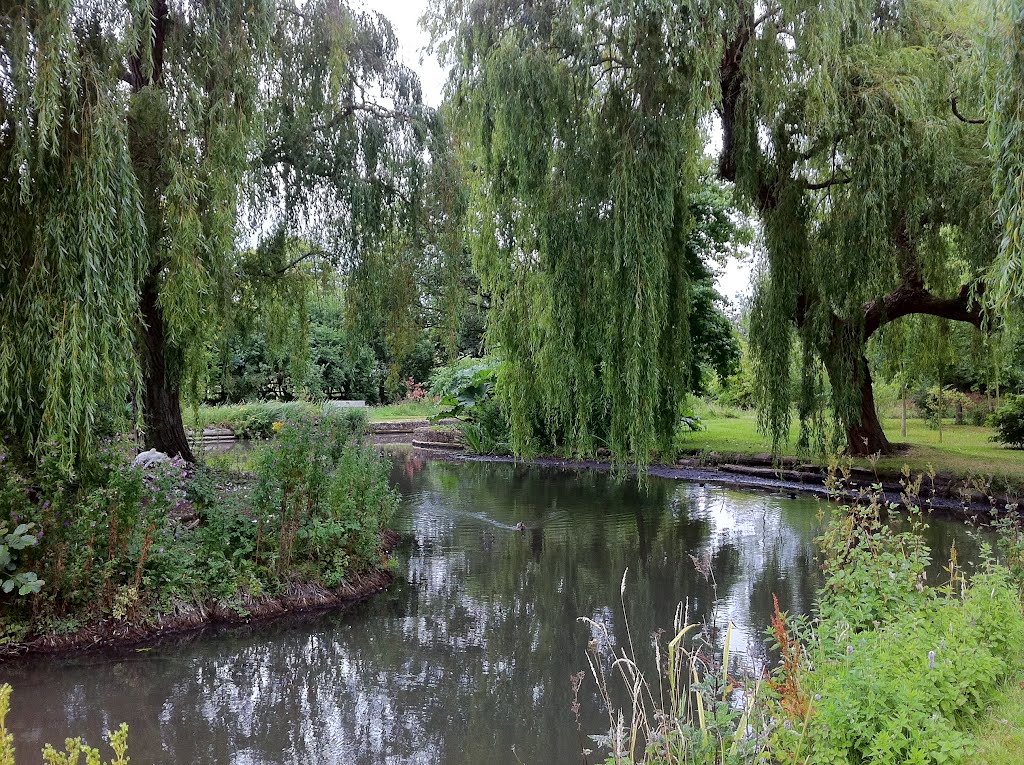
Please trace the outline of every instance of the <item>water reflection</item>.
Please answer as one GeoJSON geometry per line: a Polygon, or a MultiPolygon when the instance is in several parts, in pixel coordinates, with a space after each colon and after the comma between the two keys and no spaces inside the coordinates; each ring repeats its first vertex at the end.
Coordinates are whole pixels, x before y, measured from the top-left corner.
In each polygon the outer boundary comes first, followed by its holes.
{"type": "MultiPolygon", "coordinates": [[[[91,737],[123,720],[129,722],[132,761],[151,763],[572,763],[585,745],[571,714],[570,674],[586,666],[585,649],[592,632],[576,618],[584,615],[606,625],[614,641],[625,643],[620,587],[624,569],[629,568],[625,604],[637,650],[650,660],[649,635],[670,625],[677,602],[688,599],[695,619],[708,616],[716,591],[695,569],[691,557],[710,560],[717,586],[720,620],[737,624],[737,646],[749,645],[754,659],[763,652],[761,635],[770,618],[773,593],[787,610],[808,611],[819,579],[812,544],[818,528],[816,500],[787,499],[651,478],[646,488],[593,473],[576,474],[504,464],[447,465],[407,453],[396,458],[392,479],[405,497],[397,524],[414,538],[400,554],[407,576],[387,593],[353,609],[167,642],[143,652],[24,664],[0,669],[16,689],[12,726],[23,762],[35,762],[43,739],[59,740],[75,731],[91,737]]],[[[593,686],[581,697],[583,732],[599,732],[606,726],[593,686]]],[[[974,554],[974,544],[956,524],[936,524],[935,540],[946,547],[954,537],[964,559],[974,554]]]]}

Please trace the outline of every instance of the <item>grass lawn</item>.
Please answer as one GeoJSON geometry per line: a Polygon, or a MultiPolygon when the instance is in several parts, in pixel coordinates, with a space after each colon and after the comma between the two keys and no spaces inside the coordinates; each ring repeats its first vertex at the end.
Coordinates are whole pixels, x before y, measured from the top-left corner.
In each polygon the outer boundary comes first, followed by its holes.
{"type": "Polygon", "coordinates": [[[1018,676],[1015,680],[1008,684],[993,706],[981,720],[976,735],[978,749],[971,761],[974,765],[1018,765],[1024,758],[1024,688],[1020,682],[1022,678],[1018,676]]]}
{"type": "MultiPolygon", "coordinates": [[[[925,472],[931,465],[937,471],[963,477],[970,475],[991,476],[1009,480],[1019,487],[1024,480],[1024,451],[1009,449],[989,440],[993,431],[989,428],[965,425],[944,424],[941,444],[937,430],[928,427],[922,419],[908,420],[908,433],[905,439],[900,434],[900,422],[896,419],[886,419],[882,423],[891,442],[909,444],[909,449],[899,456],[879,459],[879,469],[899,471],[905,463],[915,472],[925,472]]],[[[679,443],[686,450],[702,450],[721,453],[752,454],[770,452],[770,442],[757,431],[755,413],[751,411],[726,411],[715,409],[698,412],[707,430],[681,435],[679,443]]],[[[787,449],[795,451],[795,426],[793,436],[787,449]]],[[[870,461],[863,459],[856,463],[870,467],[870,461]]]]}
{"type": "Polygon", "coordinates": [[[437,413],[437,405],[429,401],[421,402],[404,402],[388,405],[371,407],[368,409],[370,422],[382,422],[425,419],[437,413]]]}

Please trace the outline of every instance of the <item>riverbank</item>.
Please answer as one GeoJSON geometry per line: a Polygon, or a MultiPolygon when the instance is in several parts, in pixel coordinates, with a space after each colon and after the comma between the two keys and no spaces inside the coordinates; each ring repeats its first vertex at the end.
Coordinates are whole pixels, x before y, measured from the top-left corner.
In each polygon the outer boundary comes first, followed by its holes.
{"type": "Polygon", "coordinates": [[[388,529],[399,498],[388,482],[389,463],[360,443],[362,421],[344,417],[315,417],[311,420],[280,423],[276,437],[249,454],[249,471],[241,473],[167,459],[165,455],[137,454],[131,443],[115,443],[95,457],[83,481],[51,469],[45,456],[35,461],[0,457],[0,489],[9,517],[0,518],[0,538],[7,535],[4,593],[0,598],[0,655],[69,651],[99,645],[133,642],[213,623],[242,622],[306,609],[341,606],[386,587],[391,581],[387,554],[398,540],[388,529]]]}
{"type": "MultiPolygon", "coordinates": [[[[945,422],[941,433],[921,419],[908,419],[906,437],[901,436],[901,422],[897,419],[883,417],[883,427],[898,451],[895,455],[876,459],[858,458],[851,461],[855,468],[877,474],[884,480],[898,477],[905,464],[915,474],[927,474],[934,471],[944,485],[976,491],[979,484],[991,488],[992,493],[1009,497],[1024,495],[1024,451],[1012,449],[992,441],[993,429],[981,426],[957,425],[949,421],[945,422]]],[[[680,434],[677,445],[688,458],[740,462],[745,458],[772,452],[770,441],[757,431],[757,415],[753,411],[717,408],[701,413],[702,430],[680,434]]],[[[795,439],[791,439],[784,448],[786,462],[808,461],[795,453],[795,439]]]]}
{"type": "MultiPolygon", "coordinates": [[[[293,614],[349,607],[384,590],[394,582],[394,574],[388,570],[381,569],[357,575],[332,589],[316,583],[289,583],[279,595],[254,596],[240,591],[234,598],[175,603],[172,610],[139,619],[106,619],[89,624],[68,633],[47,633],[23,642],[0,647],[0,664],[13,658],[36,654],[58,655],[110,648],[132,647],[173,635],[199,631],[214,626],[234,626],[281,618],[293,614]]],[[[395,532],[388,532],[387,550],[393,549],[400,537],[395,532]]]]}

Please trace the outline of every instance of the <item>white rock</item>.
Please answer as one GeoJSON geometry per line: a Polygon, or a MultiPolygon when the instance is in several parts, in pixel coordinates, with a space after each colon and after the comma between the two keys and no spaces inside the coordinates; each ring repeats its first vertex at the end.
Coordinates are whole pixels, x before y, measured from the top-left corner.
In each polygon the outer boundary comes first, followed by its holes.
{"type": "Polygon", "coordinates": [[[150,467],[156,464],[164,463],[170,461],[170,457],[166,454],[155,449],[151,449],[140,453],[133,459],[133,466],[140,466],[144,468],[150,467]]]}

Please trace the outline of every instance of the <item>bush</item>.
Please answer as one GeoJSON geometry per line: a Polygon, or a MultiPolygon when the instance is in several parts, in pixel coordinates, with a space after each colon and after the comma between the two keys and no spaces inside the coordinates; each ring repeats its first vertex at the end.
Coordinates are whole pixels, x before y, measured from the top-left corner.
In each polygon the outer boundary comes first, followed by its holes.
{"type": "Polygon", "coordinates": [[[850,634],[843,640],[824,641],[815,656],[815,668],[807,675],[806,690],[814,699],[809,733],[817,763],[869,762],[883,764],[959,762],[970,751],[969,724],[987,705],[1005,677],[1012,672],[1024,646],[1024,624],[1017,590],[1005,570],[991,568],[975,576],[963,594],[933,592],[917,608],[904,612],[882,627],[850,634]]]}
{"type": "Polygon", "coordinates": [[[386,464],[357,443],[364,418],[345,413],[279,424],[280,438],[269,443],[259,458],[255,490],[234,480],[231,490],[219,490],[210,471],[175,460],[146,467],[131,465],[133,452],[129,444],[109,443],[80,477],[49,470],[53,461],[44,457],[19,469],[6,462],[0,463],[0,488],[14,505],[17,527],[4,523],[1,544],[16,567],[4,578],[15,580],[6,596],[0,587],[0,645],[22,642],[31,637],[56,631],[66,632],[107,619],[140,623],[188,604],[218,600],[227,604],[244,602],[244,596],[276,595],[291,581],[337,586],[347,575],[380,565],[378,552],[381,526],[389,520],[398,499],[388,485],[386,464]],[[26,545],[25,538],[37,528],[41,530],[26,545]]]}
{"type": "Polygon", "coordinates": [[[1024,623],[1018,586],[1009,569],[987,560],[969,583],[952,560],[950,583],[930,586],[924,576],[930,553],[921,535],[923,524],[918,513],[911,511],[909,530],[899,529],[894,507],[882,507],[879,497],[870,495],[861,502],[838,508],[821,540],[827,578],[819,598],[817,621],[804,633],[802,666],[787,665],[775,680],[786,725],[778,727],[778,748],[798,761],[807,754],[818,763],[873,763],[889,765],[959,762],[971,751],[970,724],[995,695],[1005,678],[1016,672],[1024,646],[1024,623]]]}
{"type": "Polygon", "coordinates": [[[275,448],[263,454],[256,465],[257,483],[252,499],[257,525],[256,558],[281,574],[291,571],[330,587],[340,584],[348,574],[372,566],[382,530],[397,508],[398,496],[388,485],[387,467],[377,455],[353,442],[351,431],[343,420],[324,420],[288,422],[281,428],[275,448]],[[260,540],[265,540],[266,547],[260,551],[260,540]]]}
{"type": "Polygon", "coordinates": [[[493,379],[499,363],[491,357],[478,358],[474,357],[462,357],[454,362],[436,369],[430,377],[428,385],[431,394],[438,397],[456,396],[477,373],[482,370],[489,370],[493,379]]]}
{"type": "Polygon", "coordinates": [[[992,440],[1005,444],[1016,449],[1024,449],[1024,395],[1018,396],[1008,396],[1003,404],[990,418],[990,425],[996,429],[996,433],[992,436],[992,440]]]}

